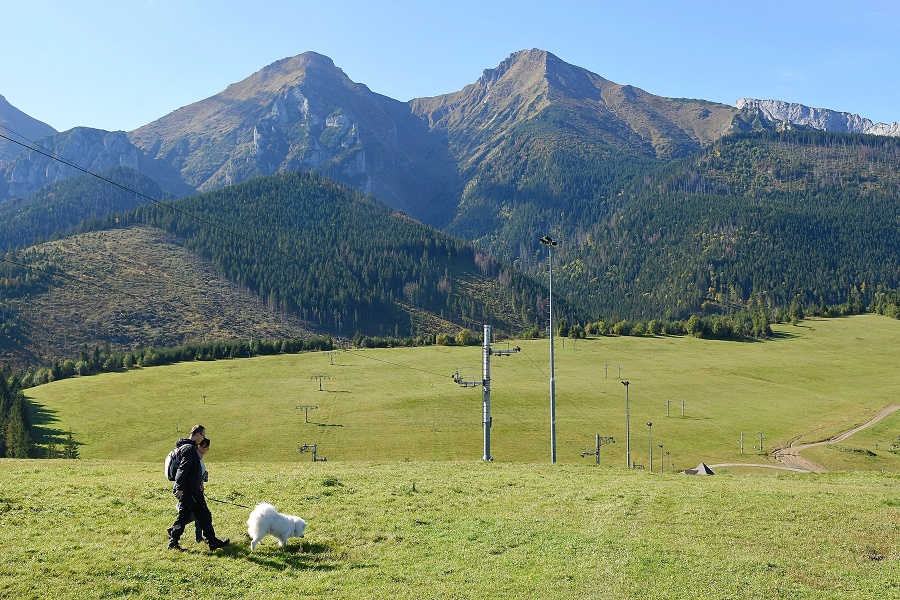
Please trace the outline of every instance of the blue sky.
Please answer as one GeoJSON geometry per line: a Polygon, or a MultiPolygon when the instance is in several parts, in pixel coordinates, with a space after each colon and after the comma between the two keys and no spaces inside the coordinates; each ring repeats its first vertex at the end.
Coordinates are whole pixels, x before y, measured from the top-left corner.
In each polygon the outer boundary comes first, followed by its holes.
{"type": "Polygon", "coordinates": [[[78,125],[129,131],[193,102],[209,97],[276,60],[311,50],[328,56],[353,80],[367,85],[371,90],[402,101],[457,91],[517,50],[539,48],[618,83],[630,84],[661,96],[698,98],[732,104],[740,97],[771,98],[855,113],[878,122],[900,121],[900,1],[779,1],[605,1],[455,0],[451,2],[346,0],[340,2],[193,0],[2,0],[0,11],[0,94],[21,110],[61,131],[78,125]]]}

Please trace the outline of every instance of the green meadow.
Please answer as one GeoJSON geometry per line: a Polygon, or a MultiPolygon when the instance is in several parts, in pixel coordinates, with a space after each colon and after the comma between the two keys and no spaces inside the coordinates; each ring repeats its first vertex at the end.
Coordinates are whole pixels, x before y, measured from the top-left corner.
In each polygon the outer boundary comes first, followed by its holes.
{"type": "MultiPolygon", "coordinates": [[[[71,430],[82,458],[158,461],[195,422],[205,424],[212,441],[211,460],[229,461],[299,462],[313,458],[298,451],[303,444],[316,444],[318,457],[336,461],[381,460],[481,460],[483,453],[481,386],[462,388],[451,377],[458,369],[466,381],[481,381],[481,347],[435,347],[355,350],[178,364],[60,381],[27,390],[38,409],[35,419],[46,434],[61,437],[71,430]]],[[[799,326],[775,326],[776,338],[762,342],[726,342],[683,337],[606,337],[584,340],[555,340],[557,461],[561,463],[583,463],[582,451],[593,450],[596,433],[616,440],[601,447],[601,466],[626,466],[625,389],[620,380],[627,380],[632,461],[648,469],[652,421],[654,472],[660,469],[660,443],[667,469],[684,470],[700,463],[770,462],[773,448],[828,439],[870,419],[885,407],[900,402],[900,322],[873,314],[853,318],[803,321],[799,326]]],[[[547,340],[514,341],[521,353],[491,358],[491,455],[498,462],[538,463],[550,461],[549,349],[547,340]]],[[[897,470],[899,457],[888,450],[900,431],[900,413],[893,414],[875,428],[843,441],[842,447],[861,443],[859,455],[827,448],[815,449],[816,458],[842,469],[897,470]]]]}
{"type": "MultiPolygon", "coordinates": [[[[232,538],[232,545],[213,554],[185,534],[182,552],[166,550],[166,528],[174,519],[174,501],[156,463],[118,461],[4,460],[0,496],[0,598],[161,598],[194,596],[216,598],[529,598],[552,599],[593,598],[831,598],[848,599],[897,598],[899,594],[900,476],[875,472],[810,474],[770,473],[760,476],[722,475],[699,477],[587,466],[464,461],[329,462],[321,463],[211,463],[208,496],[248,506],[261,499],[309,521],[305,538],[290,540],[283,550],[269,537],[252,553],[246,533],[247,508],[210,502],[218,534],[232,538]]],[[[138,443],[123,440],[123,455],[138,443]]]]}
{"type": "Polygon", "coordinates": [[[195,595],[223,598],[845,598],[900,597],[900,458],[891,448],[900,433],[900,411],[844,440],[803,452],[831,472],[812,474],[755,467],[722,467],[710,478],[675,474],[698,463],[776,465],[770,454],[777,447],[825,440],[872,419],[881,409],[900,402],[900,321],[870,315],[775,326],[775,339],[753,343],[718,342],[687,337],[618,337],[556,342],[558,464],[550,464],[549,351],[547,340],[515,341],[521,353],[491,359],[493,462],[482,462],[481,389],[459,387],[451,377],[459,369],[465,380],[481,379],[480,347],[440,347],[342,351],[183,364],[66,380],[27,390],[44,441],[71,433],[79,445],[80,460],[0,460],[0,598],[154,598],[195,595]],[[166,528],[174,519],[174,501],[161,467],[166,452],[195,422],[206,425],[210,438],[208,495],[218,534],[234,543],[214,553],[184,537],[184,552],[166,551],[166,528]],[[246,533],[248,508],[261,500],[308,520],[307,536],[280,549],[271,537],[252,553],[246,533]],[[620,380],[628,380],[632,459],[644,469],[625,469],[625,389],[620,380]],[[595,433],[616,440],[601,447],[601,467],[581,452],[593,449],[595,433]],[[649,422],[653,423],[654,464],[649,472],[649,422]],[[319,463],[299,447],[316,443],[319,463]]]}

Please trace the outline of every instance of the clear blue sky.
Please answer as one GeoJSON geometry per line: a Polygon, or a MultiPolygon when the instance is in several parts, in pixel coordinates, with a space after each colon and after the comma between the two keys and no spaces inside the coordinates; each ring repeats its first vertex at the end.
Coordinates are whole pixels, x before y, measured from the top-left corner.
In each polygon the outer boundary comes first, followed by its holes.
{"type": "Polygon", "coordinates": [[[893,0],[632,1],[500,0],[404,1],[196,0],[2,0],[0,7],[0,94],[21,110],[61,131],[80,125],[112,130],[131,130],[193,102],[206,98],[278,59],[313,50],[329,57],[351,78],[374,91],[402,101],[457,91],[516,51],[536,47],[618,83],[630,84],[661,96],[699,98],[731,104],[741,97],[771,98],[855,113],[878,122],[900,122],[900,3],[893,0]]]}

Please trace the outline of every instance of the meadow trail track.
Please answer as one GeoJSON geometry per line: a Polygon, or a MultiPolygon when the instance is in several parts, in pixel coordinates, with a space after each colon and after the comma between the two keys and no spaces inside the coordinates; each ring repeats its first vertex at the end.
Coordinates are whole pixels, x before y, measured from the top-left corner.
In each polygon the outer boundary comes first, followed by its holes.
{"type": "Polygon", "coordinates": [[[827,472],[825,468],[812,461],[800,456],[800,452],[811,447],[840,442],[861,430],[873,425],[894,412],[900,409],[900,405],[893,405],[885,408],[876,416],[867,422],[827,440],[779,449],[774,452],[774,457],[782,465],[760,464],[748,464],[734,463],[711,465],[711,468],[718,467],[734,467],[739,466],[771,468],[803,472],[827,472]]]}
{"type": "Polygon", "coordinates": [[[774,455],[776,459],[781,462],[786,466],[812,472],[824,472],[827,470],[814,462],[799,456],[799,452],[808,448],[828,444],[840,442],[859,431],[868,427],[876,423],[900,408],[897,404],[885,408],[874,418],[863,424],[827,440],[818,442],[793,446],[775,451],[774,455]]]}

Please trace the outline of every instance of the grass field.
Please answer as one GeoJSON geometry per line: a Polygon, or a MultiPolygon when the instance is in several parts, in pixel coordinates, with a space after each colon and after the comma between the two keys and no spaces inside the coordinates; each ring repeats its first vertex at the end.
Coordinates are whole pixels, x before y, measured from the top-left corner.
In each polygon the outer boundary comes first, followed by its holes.
{"type": "Polygon", "coordinates": [[[0,460],[0,598],[154,598],[193,595],[216,598],[745,598],[900,598],[900,457],[889,450],[900,432],[898,413],[840,442],[809,449],[809,457],[836,472],[808,474],[744,467],[723,468],[713,477],[691,477],[666,472],[625,469],[624,390],[619,378],[628,379],[633,460],[649,467],[648,421],[653,421],[653,442],[671,452],[672,470],[717,463],[774,463],[769,455],[775,446],[824,440],[866,421],[897,399],[900,388],[900,322],[873,315],[776,327],[776,339],[753,343],[713,342],[690,338],[606,338],[556,344],[558,464],[550,465],[547,340],[522,342],[522,353],[492,360],[493,462],[482,462],[481,389],[459,388],[450,377],[460,367],[467,379],[480,379],[481,349],[441,347],[320,353],[174,365],[62,381],[28,390],[44,440],[73,432],[82,460],[0,460]],[[174,519],[174,503],[161,461],[175,439],[199,421],[211,436],[209,497],[235,504],[210,502],[218,534],[235,542],[214,554],[183,537],[184,552],[167,551],[165,529],[174,519]],[[261,500],[308,520],[307,537],[280,550],[270,538],[252,554],[245,531],[249,507],[261,500]],[[597,433],[617,439],[602,448],[602,466],[580,455],[597,433]],[[298,451],[301,444],[316,444],[321,463],[298,451]],[[757,453],[758,431],[764,432],[764,452],[757,453]],[[745,432],[745,454],[741,456],[737,439],[745,432]],[[305,421],[304,405],[317,406],[305,421]]]}
{"type": "MultiPolygon", "coordinates": [[[[155,598],[196,596],[214,598],[566,598],[816,598],[865,599],[899,597],[900,476],[873,472],[696,477],[577,465],[464,462],[338,462],[293,464],[212,462],[208,496],[247,505],[263,499],[308,521],[305,539],[293,539],[281,550],[270,537],[251,554],[246,533],[247,508],[211,502],[218,534],[233,538],[233,546],[213,553],[183,537],[184,552],[167,551],[165,529],[174,519],[173,498],[157,464],[123,461],[6,460],[0,470],[0,598],[155,598]]],[[[123,458],[139,443],[122,441],[123,458]]]]}
{"type": "MultiPolygon", "coordinates": [[[[429,347],[421,348],[346,351],[179,364],[61,381],[26,391],[39,410],[36,419],[49,438],[72,430],[83,458],[158,461],[194,423],[206,424],[212,443],[212,460],[283,462],[312,460],[297,449],[304,444],[317,444],[318,455],[332,461],[381,460],[479,460],[482,456],[481,389],[458,387],[450,377],[460,367],[467,380],[481,379],[481,347],[429,347]],[[306,424],[304,405],[315,406],[306,424]]],[[[653,422],[654,470],[660,469],[660,443],[673,469],[692,468],[699,463],[770,462],[773,447],[824,440],[866,421],[900,397],[900,321],[872,315],[851,318],[803,321],[799,326],[775,326],[776,338],[765,342],[722,342],[683,337],[609,337],[556,343],[557,457],[560,463],[585,463],[580,452],[593,447],[595,434],[615,437],[616,443],[602,446],[601,464],[625,467],[625,390],[618,377],[629,380],[632,461],[649,468],[649,422],[653,422]],[[739,453],[741,431],[744,435],[744,454],[739,453]],[[763,432],[763,453],[755,449],[763,432]]],[[[492,358],[492,456],[499,462],[542,463],[550,460],[549,370],[547,340],[520,341],[521,354],[492,358]]],[[[825,467],[900,471],[900,456],[888,451],[900,431],[900,412],[839,444],[861,452],[840,451],[827,447],[809,450],[825,467]]]]}

